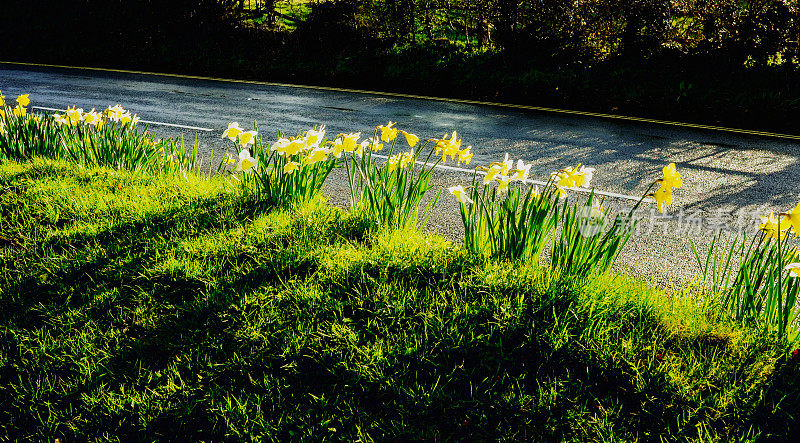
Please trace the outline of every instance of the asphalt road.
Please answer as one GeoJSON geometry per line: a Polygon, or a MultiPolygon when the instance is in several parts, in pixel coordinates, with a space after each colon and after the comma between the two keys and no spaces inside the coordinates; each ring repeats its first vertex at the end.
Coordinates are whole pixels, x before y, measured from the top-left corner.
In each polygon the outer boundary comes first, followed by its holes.
{"type": "MultiPolygon", "coordinates": [[[[292,135],[316,125],[325,124],[329,133],[356,132],[371,133],[375,126],[390,120],[421,138],[439,137],[454,130],[475,153],[474,165],[502,159],[504,154],[534,162],[533,178],[545,180],[551,171],[579,163],[596,168],[593,186],[600,190],[639,197],[667,163],[675,163],[683,177],[683,187],[675,191],[675,202],[667,218],[652,218],[653,204],[643,206],[641,226],[619,261],[619,268],[669,287],[670,282],[682,283],[697,273],[688,240],[705,245],[718,228],[743,229],[751,233],[758,213],[788,210],[797,204],[800,193],[800,144],[787,140],[586,117],[557,115],[489,106],[313,89],[54,68],[25,68],[0,63],[0,90],[9,99],[29,92],[32,106],[61,109],[72,106],[101,109],[119,103],[145,120],[212,130],[208,131],[152,124],[158,135],[199,138],[201,154],[219,153],[229,146],[219,136],[229,122],[236,121],[245,127],[257,122],[261,134],[268,139],[276,138],[279,131],[292,135]]],[[[450,195],[443,195],[442,202],[428,228],[459,241],[462,228],[450,195]]],[[[325,191],[334,204],[343,204],[347,201],[346,184],[335,175],[325,191]]],[[[436,181],[442,187],[469,181],[467,174],[443,171],[436,181]]],[[[612,209],[632,205],[631,201],[609,197],[604,204],[612,209]]]]}

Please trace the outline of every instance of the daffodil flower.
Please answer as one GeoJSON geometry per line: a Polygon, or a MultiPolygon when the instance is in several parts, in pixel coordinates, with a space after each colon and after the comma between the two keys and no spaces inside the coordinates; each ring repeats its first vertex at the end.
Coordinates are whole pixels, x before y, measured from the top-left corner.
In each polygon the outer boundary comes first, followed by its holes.
{"type": "Polygon", "coordinates": [[[83,118],[84,122],[88,125],[96,126],[101,120],[101,118],[99,114],[93,109],[92,110],[83,114],[83,118]]]}
{"type": "Polygon", "coordinates": [[[498,192],[504,192],[508,190],[510,181],[511,181],[509,176],[507,175],[500,175],[497,180],[498,184],[498,192]]]}
{"type": "Polygon", "coordinates": [[[471,145],[466,148],[458,151],[458,162],[467,165],[470,163],[473,157],[473,153],[471,151],[471,145]]]}
{"type": "Polygon", "coordinates": [[[371,148],[373,152],[377,152],[383,149],[383,144],[378,142],[378,138],[374,136],[374,138],[362,141],[361,145],[360,145],[362,149],[364,149],[371,148]]]}
{"type": "Polygon", "coordinates": [[[353,152],[357,149],[358,145],[358,140],[361,136],[361,132],[356,133],[344,134],[340,135],[342,142],[342,146],[345,152],[353,152]]]}
{"type": "Polygon", "coordinates": [[[663,214],[666,206],[671,204],[673,199],[672,193],[672,189],[667,187],[661,186],[652,196],[656,201],[658,211],[663,214]]]}
{"type": "Polygon", "coordinates": [[[571,188],[575,186],[574,178],[569,171],[561,170],[562,171],[555,172],[551,174],[554,180],[554,184],[560,188],[571,188]]]}
{"type": "Polygon", "coordinates": [[[401,168],[406,168],[409,164],[413,162],[415,157],[414,152],[413,150],[404,153],[401,155],[400,164],[401,168]]]}
{"type": "Polygon", "coordinates": [[[15,115],[19,117],[23,116],[27,114],[27,109],[18,105],[13,109],[14,116],[15,115]]]}
{"type": "Polygon", "coordinates": [[[123,115],[127,113],[121,105],[118,104],[114,106],[110,106],[104,111],[109,119],[114,122],[119,122],[123,116],[123,115]]]}
{"type": "Polygon", "coordinates": [[[341,156],[344,151],[344,146],[342,138],[338,138],[331,142],[327,142],[333,146],[332,155],[333,155],[337,158],[341,158],[341,156]]]}
{"type": "Polygon", "coordinates": [[[248,172],[251,170],[256,170],[257,166],[257,161],[252,157],[247,149],[243,149],[239,154],[239,160],[236,166],[235,171],[240,172],[248,172]]]}
{"type": "Polygon", "coordinates": [[[2,94],[0,90],[0,107],[5,106],[5,96],[3,95],[2,94]]]}
{"type": "Polygon", "coordinates": [[[376,127],[381,131],[380,139],[384,142],[388,142],[387,143],[392,141],[396,138],[398,133],[398,129],[392,127],[397,123],[389,121],[386,125],[380,125],[376,127]]]}
{"type": "Polygon", "coordinates": [[[789,271],[791,277],[800,277],[800,263],[790,263],[785,266],[784,269],[789,271]]]}
{"type": "Polygon", "coordinates": [[[486,176],[484,177],[483,184],[485,185],[489,183],[499,174],[501,174],[502,166],[496,163],[492,163],[489,168],[483,167],[479,167],[479,169],[486,171],[486,176]]]}
{"type": "Polygon", "coordinates": [[[119,122],[123,124],[123,125],[127,125],[129,124],[133,126],[137,124],[139,120],[138,116],[133,115],[129,112],[126,112],[119,116],[119,122]]]}
{"type": "Polygon", "coordinates": [[[527,179],[529,175],[529,172],[532,166],[532,163],[525,165],[523,160],[519,159],[516,164],[516,168],[511,170],[514,174],[510,177],[511,181],[523,181],[527,179]]]}
{"type": "Polygon", "coordinates": [[[465,188],[460,185],[448,187],[448,191],[455,196],[458,201],[463,204],[471,204],[475,202],[468,196],[465,188]]]}
{"type": "Polygon", "coordinates": [[[323,139],[325,134],[325,127],[323,124],[318,131],[313,129],[306,132],[304,141],[307,148],[312,149],[317,148],[323,139]]]}
{"type": "Polygon", "coordinates": [[[411,148],[415,147],[419,141],[419,137],[417,135],[406,132],[407,131],[400,130],[399,132],[403,134],[408,144],[411,148]]]}
{"type": "Polygon", "coordinates": [[[29,94],[22,94],[24,95],[19,95],[17,98],[17,102],[19,106],[23,107],[27,107],[30,103],[29,94]]]}
{"type": "Polygon", "coordinates": [[[509,172],[513,167],[513,161],[510,157],[508,153],[505,153],[505,157],[504,159],[500,164],[502,168],[501,171],[501,175],[507,175],[509,172]]]}
{"type": "Polygon", "coordinates": [[[300,164],[294,161],[290,161],[286,163],[286,164],[283,168],[284,173],[289,174],[290,174],[296,171],[300,168],[300,164]]]}
{"type": "Polygon", "coordinates": [[[449,156],[454,160],[459,154],[461,144],[461,140],[457,138],[457,133],[458,132],[454,131],[448,140],[446,133],[442,139],[434,139],[435,143],[436,153],[442,153],[442,161],[446,161],[446,157],[449,156]]]}
{"type": "Polygon", "coordinates": [[[282,155],[286,153],[286,149],[288,146],[290,142],[290,140],[285,138],[280,138],[271,145],[270,149],[282,155]]]}
{"type": "Polygon", "coordinates": [[[760,216],[761,222],[762,222],[759,226],[759,230],[763,232],[771,238],[783,240],[786,236],[787,232],[791,228],[791,224],[788,219],[780,215],[776,216],[771,212],[770,212],[769,216],[760,216]]]}
{"type": "Polygon", "coordinates": [[[65,116],[69,121],[72,126],[76,125],[79,122],[83,120],[83,109],[80,108],[76,109],[73,106],[65,111],[65,116]]]}
{"type": "Polygon", "coordinates": [[[389,158],[387,162],[388,170],[393,171],[399,165],[401,169],[405,169],[414,159],[414,155],[413,151],[408,151],[410,152],[399,153],[389,158]]]}
{"type": "Polygon", "coordinates": [[[680,173],[677,172],[675,163],[672,163],[662,168],[663,176],[659,181],[664,187],[673,188],[680,188],[682,185],[682,179],[680,173]]]}
{"type": "Polygon", "coordinates": [[[238,134],[238,140],[239,144],[243,147],[247,147],[249,145],[254,144],[257,135],[257,131],[253,130],[254,131],[244,131],[238,134]]]}
{"type": "Polygon", "coordinates": [[[795,233],[795,237],[800,236],[800,203],[798,203],[795,208],[786,213],[780,214],[785,216],[790,223],[795,233]]]}
{"type": "Polygon", "coordinates": [[[579,164],[572,172],[573,181],[577,187],[588,187],[590,182],[593,177],[594,168],[587,168],[579,164]]]}
{"type": "Polygon", "coordinates": [[[311,165],[318,162],[323,161],[327,158],[328,150],[324,148],[317,148],[309,152],[307,156],[303,161],[305,165],[311,165]]]}
{"type": "Polygon", "coordinates": [[[227,129],[223,133],[221,138],[226,138],[226,137],[230,139],[230,141],[235,142],[237,138],[244,130],[239,126],[238,122],[234,122],[229,124],[227,129]]]}
{"type": "Polygon", "coordinates": [[[396,154],[388,159],[386,164],[388,172],[389,171],[394,171],[397,167],[399,163],[400,158],[400,154],[396,154]]]}

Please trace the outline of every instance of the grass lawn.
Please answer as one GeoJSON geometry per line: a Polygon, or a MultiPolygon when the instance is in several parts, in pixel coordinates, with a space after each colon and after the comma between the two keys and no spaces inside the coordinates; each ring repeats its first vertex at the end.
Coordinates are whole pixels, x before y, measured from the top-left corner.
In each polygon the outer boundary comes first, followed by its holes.
{"type": "Polygon", "coordinates": [[[624,276],[597,276],[581,282],[534,265],[488,262],[439,237],[413,231],[385,232],[371,228],[365,219],[319,201],[293,208],[269,207],[245,198],[224,178],[158,177],[36,159],[28,162],[0,162],[0,440],[129,440],[174,437],[189,440],[514,440],[681,440],[711,441],[790,439],[798,429],[800,362],[778,340],[722,319],[715,307],[683,293],[667,294],[624,276]]]}

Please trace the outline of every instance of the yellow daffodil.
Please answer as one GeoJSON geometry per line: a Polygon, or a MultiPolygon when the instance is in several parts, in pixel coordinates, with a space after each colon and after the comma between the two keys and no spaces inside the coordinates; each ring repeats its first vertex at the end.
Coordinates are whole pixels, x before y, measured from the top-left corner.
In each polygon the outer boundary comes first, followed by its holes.
{"type": "Polygon", "coordinates": [[[375,138],[365,140],[361,143],[360,147],[363,149],[371,148],[373,152],[377,152],[383,149],[384,144],[380,143],[378,137],[373,137],[375,138]]]}
{"type": "Polygon", "coordinates": [[[324,138],[325,134],[325,127],[323,124],[318,130],[314,130],[314,129],[306,131],[304,141],[307,149],[314,149],[318,147],[321,142],[324,138]]]}
{"type": "Polygon", "coordinates": [[[227,138],[233,142],[235,142],[237,138],[244,130],[239,126],[238,122],[233,122],[229,124],[227,129],[223,133],[221,138],[227,138]]]}
{"type": "Polygon", "coordinates": [[[253,130],[254,131],[245,131],[241,132],[238,136],[238,140],[239,144],[243,147],[247,147],[249,145],[254,144],[257,135],[257,131],[253,130]]]}
{"type": "Polygon", "coordinates": [[[533,191],[532,192],[532,196],[536,199],[540,198],[541,196],[541,191],[539,187],[540,186],[534,185],[533,191]]]}
{"type": "Polygon", "coordinates": [[[681,174],[677,172],[675,163],[671,163],[663,168],[663,177],[659,181],[664,187],[673,188],[680,188],[682,185],[682,179],[680,175],[681,174]]]}
{"type": "Polygon", "coordinates": [[[389,171],[394,171],[397,167],[399,163],[400,158],[400,154],[395,154],[397,155],[392,156],[388,159],[386,164],[388,172],[389,171]]]}
{"type": "Polygon", "coordinates": [[[466,189],[460,185],[448,187],[448,191],[455,196],[458,201],[463,204],[470,204],[475,202],[467,194],[466,189]]]}
{"type": "Polygon", "coordinates": [[[138,116],[134,115],[133,115],[129,112],[123,112],[119,117],[119,122],[124,125],[128,125],[129,124],[133,126],[137,124],[139,120],[138,116]]]}
{"type": "Polygon", "coordinates": [[[13,109],[14,116],[15,115],[19,117],[24,116],[27,114],[27,109],[18,105],[13,109]]]}
{"type": "Polygon", "coordinates": [[[666,206],[671,204],[673,199],[672,190],[673,189],[661,186],[652,196],[656,201],[658,211],[663,214],[666,206]]]}
{"type": "Polygon", "coordinates": [[[519,159],[516,164],[516,168],[511,170],[513,173],[510,178],[511,181],[523,181],[527,179],[529,175],[529,172],[532,166],[532,162],[526,165],[523,160],[519,159]]]}
{"type": "Polygon", "coordinates": [[[304,157],[303,163],[307,165],[311,165],[318,162],[323,161],[327,158],[328,150],[324,148],[316,148],[309,152],[305,159],[304,157]]]}
{"type": "Polygon", "coordinates": [[[411,148],[415,147],[419,141],[419,137],[417,135],[406,132],[407,131],[400,130],[399,132],[403,134],[408,144],[411,148]]]}
{"type": "Polygon", "coordinates": [[[501,173],[502,169],[501,165],[496,163],[492,163],[488,168],[481,166],[477,168],[486,171],[486,175],[483,181],[484,186],[485,185],[491,182],[497,175],[501,173]]]}
{"type": "Polygon", "coordinates": [[[99,114],[93,109],[92,110],[83,114],[83,121],[88,125],[96,126],[101,120],[101,118],[99,114]]]}
{"type": "Polygon", "coordinates": [[[381,131],[380,140],[387,143],[392,141],[396,138],[398,133],[398,129],[392,127],[397,123],[389,121],[386,125],[380,125],[376,127],[381,131]]]}
{"type": "Polygon", "coordinates": [[[332,142],[327,142],[333,147],[331,152],[336,158],[340,158],[341,156],[344,151],[344,146],[342,138],[337,138],[332,142]]]}
{"type": "Polygon", "coordinates": [[[0,90],[0,107],[5,106],[5,96],[3,95],[2,94],[0,90]]]}
{"type": "Polygon", "coordinates": [[[458,151],[458,162],[467,165],[470,163],[473,157],[473,153],[471,151],[471,145],[466,148],[458,151]]]}
{"type": "Polygon", "coordinates": [[[243,149],[239,154],[239,160],[236,166],[235,170],[238,172],[248,172],[252,170],[256,170],[257,166],[257,161],[252,157],[247,149],[243,149]]]}
{"type": "Polygon", "coordinates": [[[781,216],[775,216],[772,212],[767,216],[760,216],[761,220],[761,224],[759,226],[759,230],[763,232],[768,236],[775,239],[784,239],[791,226],[789,220],[781,216]]]}
{"type": "Polygon", "coordinates": [[[345,152],[354,152],[357,148],[358,144],[358,140],[361,136],[361,132],[356,133],[344,134],[340,135],[342,142],[342,146],[345,152]]]}
{"type": "Polygon", "coordinates": [[[577,166],[570,168],[565,168],[550,175],[554,177],[555,184],[560,187],[566,188],[579,187],[587,187],[593,176],[594,168],[586,168],[579,164],[577,166]]]}
{"type": "Polygon", "coordinates": [[[127,113],[121,105],[118,104],[114,106],[109,106],[104,112],[109,119],[114,122],[119,122],[123,115],[127,113]]]}
{"type": "Polygon", "coordinates": [[[507,191],[509,186],[510,181],[511,181],[509,176],[507,175],[500,175],[497,180],[498,184],[498,191],[501,192],[507,191]]]}
{"type": "Polygon", "coordinates": [[[283,169],[284,173],[290,174],[296,171],[300,168],[300,164],[294,161],[290,161],[288,162],[287,162],[283,169]]]}
{"type": "Polygon", "coordinates": [[[514,164],[508,153],[505,153],[505,155],[504,159],[500,164],[502,168],[501,170],[501,174],[504,175],[508,175],[509,171],[512,169],[514,164]]]}
{"type": "MultiPolygon", "coordinates": [[[[6,109],[0,108],[0,119],[4,119],[6,115],[5,110],[6,109]]],[[[2,106],[1,104],[0,106],[2,106]]]]}
{"type": "Polygon", "coordinates": [[[589,183],[593,177],[594,168],[586,168],[582,165],[578,165],[578,166],[574,168],[571,174],[576,187],[588,187],[589,183]]]}
{"type": "Polygon", "coordinates": [[[270,149],[277,152],[277,153],[282,155],[286,154],[286,150],[288,146],[291,142],[288,138],[280,138],[271,145],[270,149]]]}
{"type": "Polygon", "coordinates": [[[800,263],[790,263],[785,266],[784,269],[789,271],[791,277],[800,277],[800,263]]]}
{"type": "Polygon", "coordinates": [[[413,151],[408,151],[410,152],[399,153],[391,157],[387,161],[387,166],[389,171],[392,171],[398,167],[399,165],[401,169],[405,169],[414,159],[414,155],[413,151]]]}
{"type": "Polygon", "coordinates": [[[459,154],[461,144],[461,140],[457,138],[457,134],[455,130],[448,140],[446,133],[442,139],[434,139],[436,152],[437,154],[442,153],[442,161],[446,161],[446,157],[449,156],[454,160],[459,154]]]}
{"type": "Polygon", "coordinates": [[[554,184],[560,188],[571,188],[575,186],[574,178],[570,173],[564,170],[563,170],[550,174],[553,178],[554,184]]]}
{"type": "Polygon", "coordinates": [[[790,223],[795,233],[795,237],[800,236],[800,203],[798,203],[795,208],[786,213],[780,214],[785,216],[790,223]]]}
{"type": "Polygon", "coordinates": [[[357,141],[361,133],[341,134],[338,135],[334,142],[329,142],[333,147],[333,155],[340,159],[342,152],[353,152],[358,148],[357,141]]]}
{"type": "Polygon", "coordinates": [[[72,107],[65,110],[65,117],[69,120],[70,124],[74,126],[79,122],[83,120],[83,109],[79,108],[72,107]]]}
{"type": "Polygon", "coordinates": [[[24,95],[19,95],[17,98],[17,104],[22,107],[26,107],[30,104],[29,94],[22,94],[24,95]]]}

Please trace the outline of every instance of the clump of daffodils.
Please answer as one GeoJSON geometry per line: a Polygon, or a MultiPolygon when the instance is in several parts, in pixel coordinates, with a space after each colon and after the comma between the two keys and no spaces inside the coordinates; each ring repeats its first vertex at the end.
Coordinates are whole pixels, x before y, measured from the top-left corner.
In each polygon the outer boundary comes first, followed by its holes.
{"type": "Polygon", "coordinates": [[[565,168],[551,174],[551,177],[555,186],[557,186],[559,195],[563,197],[567,195],[565,190],[572,188],[583,188],[588,187],[590,182],[593,178],[594,168],[587,168],[580,164],[576,165],[578,166],[565,168]]]}
{"type": "Polygon", "coordinates": [[[238,161],[227,154],[222,164],[235,164],[235,172],[249,172],[257,169],[257,160],[251,156],[248,146],[255,144],[258,133],[256,130],[246,131],[239,126],[238,122],[231,122],[224,131],[221,138],[227,138],[241,149],[238,155],[238,161]]]}
{"type": "Polygon", "coordinates": [[[113,122],[118,122],[124,125],[130,124],[135,125],[139,122],[139,117],[124,109],[118,104],[114,106],[109,106],[104,112],[108,119],[113,122]]]}
{"type": "MultiPolygon", "coordinates": [[[[348,137],[340,135],[335,142],[323,143],[326,132],[324,125],[317,129],[311,129],[303,132],[292,138],[281,138],[272,144],[271,150],[279,155],[284,157],[286,162],[283,168],[284,172],[289,174],[311,165],[328,160],[329,155],[338,153],[337,158],[344,151],[350,150],[352,153],[354,142],[352,136],[348,137]]],[[[358,139],[358,133],[354,137],[358,139]]]]}
{"type": "Polygon", "coordinates": [[[446,162],[448,156],[452,160],[457,160],[458,163],[468,164],[471,162],[473,155],[471,151],[471,146],[461,149],[462,140],[457,138],[457,132],[453,131],[449,138],[447,133],[440,139],[432,139],[431,141],[435,143],[434,147],[437,155],[442,154],[442,162],[446,162]]]}
{"type": "MultiPolygon", "coordinates": [[[[507,152],[503,161],[490,163],[489,166],[478,166],[476,169],[486,172],[483,182],[484,185],[488,185],[493,182],[497,183],[499,192],[504,192],[508,190],[510,184],[516,182],[523,182],[528,179],[532,163],[525,164],[523,160],[518,159],[515,166],[514,161],[510,159],[507,152]]],[[[470,159],[472,154],[470,153],[470,159]]]]}
{"type": "Polygon", "coordinates": [[[94,108],[90,111],[86,112],[81,108],[69,107],[62,113],[57,113],[52,115],[53,120],[58,124],[69,127],[75,127],[82,123],[99,130],[103,128],[110,122],[121,124],[123,126],[135,127],[139,121],[139,117],[123,108],[119,104],[114,106],[110,106],[105,110],[101,112],[97,112],[94,108]]]}
{"type": "MultiPolygon", "coordinates": [[[[22,94],[17,97],[16,102],[17,103],[15,107],[10,110],[15,116],[20,117],[26,116],[28,112],[27,107],[30,103],[29,94],[22,94]]],[[[4,119],[6,115],[6,104],[5,97],[0,90],[0,119],[4,119]]],[[[2,122],[0,120],[0,131],[5,131],[4,127],[2,122]]]]}

